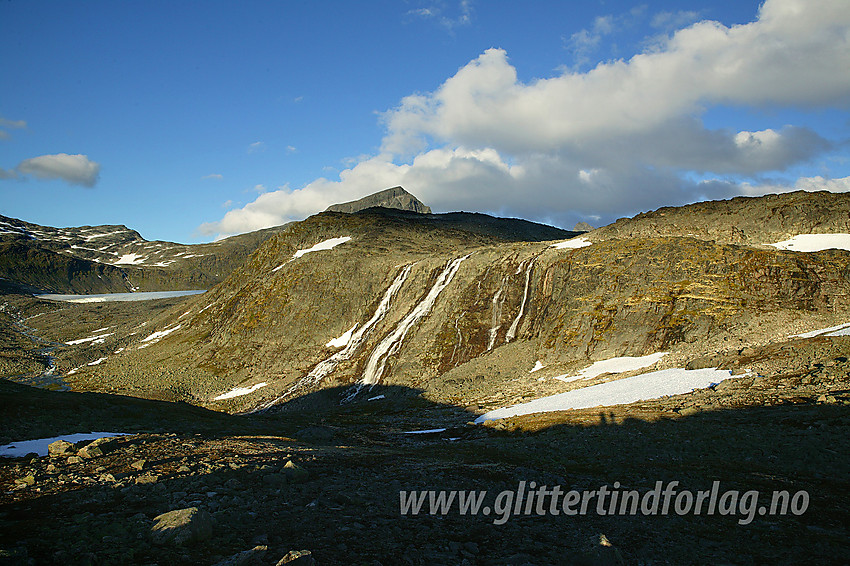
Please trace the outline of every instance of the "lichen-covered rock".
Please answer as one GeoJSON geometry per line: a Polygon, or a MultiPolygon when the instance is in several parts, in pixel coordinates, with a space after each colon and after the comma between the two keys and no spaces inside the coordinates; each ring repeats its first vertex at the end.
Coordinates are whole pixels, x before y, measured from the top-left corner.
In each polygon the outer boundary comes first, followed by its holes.
{"type": "Polygon", "coordinates": [[[155,517],[155,523],[151,530],[153,541],[159,544],[165,544],[170,543],[178,545],[186,545],[210,539],[213,532],[213,517],[206,511],[193,506],[189,508],[173,510],[155,517]]]}

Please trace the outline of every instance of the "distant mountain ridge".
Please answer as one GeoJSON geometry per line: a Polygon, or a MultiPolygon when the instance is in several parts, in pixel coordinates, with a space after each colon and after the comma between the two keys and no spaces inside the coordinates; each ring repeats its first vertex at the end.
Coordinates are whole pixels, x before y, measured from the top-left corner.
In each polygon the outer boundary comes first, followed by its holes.
{"type": "Polygon", "coordinates": [[[277,227],[231,237],[214,243],[190,245],[160,241],[147,241],[138,232],[123,225],[110,225],[58,228],[40,225],[0,215],[0,277],[24,289],[76,294],[209,288],[222,280],[268,237],[284,227],[277,227]]]}
{"type": "Polygon", "coordinates": [[[378,207],[402,210],[424,214],[432,214],[430,208],[400,186],[396,186],[382,191],[377,192],[357,200],[333,205],[327,208],[325,212],[335,212],[352,213],[369,208],[378,207]]]}

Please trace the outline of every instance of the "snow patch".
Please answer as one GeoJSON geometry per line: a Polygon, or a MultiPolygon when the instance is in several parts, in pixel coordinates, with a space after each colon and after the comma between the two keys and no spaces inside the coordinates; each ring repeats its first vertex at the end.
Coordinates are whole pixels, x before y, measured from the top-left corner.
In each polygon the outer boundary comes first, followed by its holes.
{"type": "Polygon", "coordinates": [[[98,343],[103,343],[105,338],[115,333],[105,333],[107,334],[96,335],[85,338],[69,341],[66,342],[67,345],[77,345],[89,342],[98,343]]]}
{"type": "Polygon", "coordinates": [[[844,336],[850,334],[850,322],[826,328],[811,331],[804,333],[789,336],[789,338],[812,338],[821,335],[825,335],[830,337],[837,336],[844,336]]]}
{"type": "Polygon", "coordinates": [[[166,336],[179,329],[183,326],[181,325],[176,325],[176,326],[160,331],[155,332],[151,334],[142,340],[143,343],[148,342],[154,343],[157,342],[166,336]]]}
{"type": "Polygon", "coordinates": [[[835,234],[805,234],[797,235],[788,240],[770,244],[766,244],[781,250],[786,250],[804,252],[815,252],[830,249],[835,249],[850,250],[850,234],[846,233],[837,233],[835,234]]]}
{"type": "Polygon", "coordinates": [[[296,259],[308,253],[324,250],[328,250],[332,249],[336,246],[351,240],[351,236],[346,236],[344,237],[332,238],[319,243],[307,249],[300,249],[294,254],[292,259],[296,259]]]}
{"type": "Polygon", "coordinates": [[[142,264],[146,259],[146,257],[139,255],[135,253],[123,254],[118,260],[112,263],[115,265],[135,265],[142,264]]]}
{"type": "Polygon", "coordinates": [[[438,428],[434,429],[420,430],[408,431],[404,431],[403,434],[423,434],[438,433],[443,432],[447,430],[446,428],[438,428]]]}
{"type": "Polygon", "coordinates": [[[690,370],[674,368],[651,372],[545,397],[529,402],[487,412],[476,419],[476,423],[528,414],[626,404],[673,395],[688,393],[694,390],[708,387],[732,377],[732,371],[713,368],[690,370]]]}
{"type": "Polygon", "coordinates": [[[593,244],[583,236],[581,237],[575,238],[550,245],[551,248],[558,249],[576,249],[586,247],[593,244]]]}
{"type": "Polygon", "coordinates": [[[249,387],[238,387],[233,389],[214,398],[214,400],[223,400],[246,395],[251,393],[256,390],[266,386],[268,382],[261,382],[249,387]]]}
{"type": "Polygon", "coordinates": [[[358,325],[356,322],[350,329],[340,336],[336,338],[332,339],[325,344],[326,347],[333,348],[341,348],[346,346],[350,341],[352,337],[354,331],[358,325]]]}
{"type": "Polygon", "coordinates": [[[545,367],[540,360],[538,360],[530,371],[529,373],[533,373],[542,369],[545,367]]]}
{"type": "Polygon", "coordinates": [[[596,377],[605,373],[619,373],[641,369],[651,366],[665,356],[668,352],[661,352],[639,357],[631,357],[627,356],[612,358],[606,360],[598,361],[584,369],[580,371],[577,375],[586,380],[596,377]]]}
{"type": "Polygon", "coordinates": [[[103,361],[107,360],[107,357],[102,357],[98,359],[87,364],[89,366],[93,366],[101,364],[103,361]]]}

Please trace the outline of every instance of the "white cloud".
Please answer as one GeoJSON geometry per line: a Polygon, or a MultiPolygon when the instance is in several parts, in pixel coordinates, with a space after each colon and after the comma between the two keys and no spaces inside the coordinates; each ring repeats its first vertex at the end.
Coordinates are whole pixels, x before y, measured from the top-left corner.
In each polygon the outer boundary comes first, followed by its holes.
{"type": "Polygon", "coordinates": [[[7,140],[11,138],[11,134],[7,133],[6,129],[23,129],[27,127],[26,121],[22,120],[9,120],[0,116],[0,140],[7,140]]]}
{"type": "Polygon", "coordinates": [[[97,182],[101,165],[88,159],[86,155],[72,155],[61,153],[53,155],[45,155],[27,159],[21,162],[17,167],[17,171],[24,174],[30,174],[39,179],[60,179],[72,184],[76,184],[92,188],[97,182]]]}
{"type": "Polygon", "coordinates": [[[662,11],[655,14],[651,21],[652,27],[667,31],[679,28],[697,21],[700,17],[700,11],[683,10],[674,12],[666,11],[662,11]]]}
{"type": "Polygon", "coordinates": [[[211,179],[215,180],[219,180],[223,179],[223,175],[221,174],[211,174],[200,177],[203,180],[211,179]]]}
{"type": "Polygon", "coordinates": [[[838,193],[850,192],[850,177],[839,178],[835,179],[828,179],[821,176],[816,176],[812,177],[800,177],[793,185],[781,184],[764,184],[754,185],[747,183],[742,184],[742,194],[750,196],[760,196],[765,194],[791,192],[801,190],[809,192],[822,191],[826,191],[838,193]]]}
{"type": "Polygon", "coordinates": [[[17,178],[17,172],[14,170],[8,170],[1,168],[0,169],[0,180],[17,178]]]}
{"type": "Polygon", "coordinates": [[[248,153],[253,153],[265,150],[265,143],[262,141],[257,141],[250,144],[247,149],[248,153]]]}
{"type": "MultiPolygon", "coordinates": [[[[572,226],[576,221],[594,217],[607,220],[664,205],[727,197],[766,187],[763,183],[741,184],[738,180],[763,178],[807,162],[835,146],[810,128],[783,124],[755,131],[707,130],[700,118],[709,107],[729,105],[746,108],[788,107],[800,110],[850,107],[850,58],[850,3],[825,0],[767,0],[752,23],[728,27],[713,21],[700,21],[663,39],[632,58],[601,63],[587,72],[567,71],[550,78],[521,82],[505,51],[490,48],[433,91],[409,96],[382,117],[386,132],[378,155],[364,157],[341,172],[338,180],[319,179],[298,190],[287,189],[267,193],[241,209],[229,211],[221,221],[204,225],[205,233],[234,233],[277,224],[318,212],[330,204],[353,199],[387,187],[402,185],[437,211],[462,209],[495,212],[572,226]],[[699,182],[692,179],[714,176],[736,179],[699,182]]],[[[590,32],[604,34],[627,20],[601,18],[595,21],[590,32]]],[[[836,181],[814,180],[814,185],[840,188],[836,181]]],[[[681,14],[666,17],[666,22],[686,17],[681,14]]]]}
{"type": "Polygon", "coordinates": [[[408,10],[407,15],[435,21],[448,31],[453,32],[455,28],[468,25],[472,22],[474,11],[473,0],[461,0],[448,6],[445,1],[439,0],[431,3],[427,6],[408,10]]]}
{"type": "Polygon", "coordinates": [[[250,192],[254,192],[262,194],[263,193],[267,192],[269,190],[262,184],[256,184],[250,189],[249,190],[250,192]]]}

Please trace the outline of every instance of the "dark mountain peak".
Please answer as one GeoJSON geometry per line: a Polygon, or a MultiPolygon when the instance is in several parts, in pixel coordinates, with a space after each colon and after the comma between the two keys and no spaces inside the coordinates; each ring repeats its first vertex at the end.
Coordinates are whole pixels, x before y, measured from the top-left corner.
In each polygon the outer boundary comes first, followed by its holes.
{"type": "Polygon", "coordinates": [[[380,191],[354,201],[332,205],[326,211],[335,212],[352,213],[369,208],[378,207],[396,209],[425,214],[431,214],[431,209],[420,201],[401,186],[391,188],[380,191]]]}

